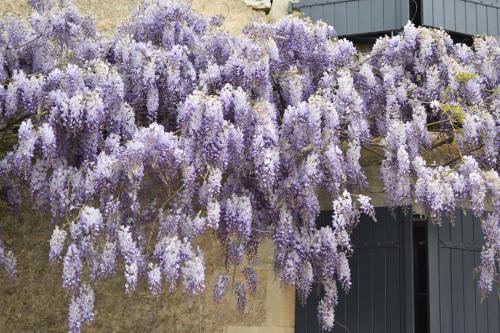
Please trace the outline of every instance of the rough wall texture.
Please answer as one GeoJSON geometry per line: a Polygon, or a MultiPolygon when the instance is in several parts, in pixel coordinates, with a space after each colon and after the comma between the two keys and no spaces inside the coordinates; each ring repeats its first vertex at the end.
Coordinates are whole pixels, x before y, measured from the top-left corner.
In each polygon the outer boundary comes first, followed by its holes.
{"type": "MultiPolygon", "coordinates": [[[[203,248],[207,262],[207,293],[202,297],[188,297],[178,291],[171,295],[165,293],[157,297],[151,295],[145,285],[140,285],[137,292],[130,297],[124,295],[124,281],[122,276],[98,283],[96,287],[96,318],[91,327],[84,329],[84,332],[284,332],[293,333],[294,311],[294,290],[280,288],[279,283],[275,278],[271,263],[272,248],[269,242],[264,243],[260,253],[261,262],[257,267],[258,278],[260,282],[256,294],[250,297],[247,313],[241,314],[236,311],[235,299],[229,290],[221,304],[214,304],[211,295],[211,287],[217,274],[225,270],[221,250],[210,236],[199,241],[199,245],[203,248]]],[[[0,332],[44,332],[64,332],[66,328],[67,305],[70,297],[62,288],[61,276],[61,265],[49,265],[47,260],[48,242],[52,229],[48,217],[26,208],[17,213],[8,210],[4,203],[0,202],[0,234],[8,247],[16,253],[18,261],[18,278],[13,282],[9,281],[0,273],[0,332]]],[[[236,273],[235,280],[242,278],[236,273]]]]}
{"type": "MultiPolygon", "coordinates": [[[[242,0],[192,0],[191,3],[193,10],[206,16],[221,15],[227,18],[222,28],[233,34],[240,34],[244,26],[255,19],[260,20],[266,20],[269,18],[261,11],[256,11],[246,6],[242,0]]],[[[140,0],[72,0],[83,12],[91,14],[95,17],[98,31],[105,33],[109,33],[134,11],[139,4],[140,0]]],[[[30,10],[25,0],[0,0],[0,16],[11,15],[21,17],[29,16],[30,10]]],[[[275,20],[287,14],[282,4],[288,0],[277,0],[278,6],[280,10],[275,9],[272,16],[275,20]]]]}
{"type": "MultiPolygon", "coordinates": [[[[248,309],[244,315],[236,311],[235,298],[229,289],[221,305],[212,302],[212,287],[217,274],[224,270],[221,249],[210,236],[199,241],[207,261],[207,291],[205,295],[197,298],[185,296],[179,291],[171,295],[163,294],[158,297],[151,296],[145,285],[139,286],[138,291],[129,297],[124,294],[124,277],[117,277],[100,283],[96,288],[96,314],[94,324],[84,328],[82,332],[194,332],[255,333],[259,332],[280,333],[293,333],[295,292],[289,288],[281,288],[272,268],[272,247],[269,241],[264,243],[259,254],[261,261],[257,268],[259,283],[257,293],[249,298],[248,309]]],[[[48,242],[53,228],[48,217],[28,208],[22,209],[20,213],[9,211],[4,203],[0,201],[0,234],[7,247],[15,252],[18,260],[18,280],[11,282],[0,272],[0,332],[19,333],[40,333],[65,332],[69,295],[62,289],[61,265],[48,265],[48,242]]],[[[192,6],[194,10],[208,16],[223,14],[226,18],[223,28],[233,34],[239,34],[245,25],[255,19],[268,20],[265,14],[246,7],[242,0],[192,0],[192,6]]],[[[139,0],[75,0],[80,9],[95,16],[98,30],[109,35],[137,6],[139,0]]],[[[23,17],[29,16],[29,8],[24,0],[0,0],[0,18],[9,15],[23,17]]],[[[236,275],[235,280],[242,278],[236,275]]]]}

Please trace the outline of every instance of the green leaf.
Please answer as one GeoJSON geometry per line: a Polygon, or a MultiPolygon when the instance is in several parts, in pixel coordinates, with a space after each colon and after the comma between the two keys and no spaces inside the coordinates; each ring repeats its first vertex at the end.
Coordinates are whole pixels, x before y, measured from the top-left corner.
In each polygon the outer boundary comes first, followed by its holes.
{"type": "Polygon", "coordinates": [[[465,72],[460,72],[456,74],[454,78],[455,78],[456,81],[461,83],[465,83],[474,78],[477,76],[475,73],[468,72],[464,71],[465,72]]]}
{"type": "Polygon", "coordinates": [[[449,115],[452,120],[462,125],[463,123],[464,114],[463,110],[461,106],[454,105],[442,103],[440,105],[441,110],[449,115]]]}

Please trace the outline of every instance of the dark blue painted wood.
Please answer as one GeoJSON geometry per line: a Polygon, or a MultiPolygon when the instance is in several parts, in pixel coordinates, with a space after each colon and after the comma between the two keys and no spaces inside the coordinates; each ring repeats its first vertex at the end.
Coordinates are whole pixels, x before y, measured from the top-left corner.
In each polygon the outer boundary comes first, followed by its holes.
{"type": "Polygon", "coordinates": [[[359,1],[348,1],[350,2],[346,2],[346,10],[347,22],[346,31],[352,32],[354,34],[358,33],[360,31],[359,28],[359,20],[358,22],[359,14],[359,1]]]}
{"type": "Polygon", "coordinates": [[[372,6],[371,0],[360,0],[358,5],[359,11],[358,16],[359,24],[358,33],[362,33],[373,32],[372,25],[371,4],[372,6]]]}
{"type": "Polygon", "coordinates": [[[401,17],[401,21],[398,23],[402,26],[406,25],[409,20],[410,20],[414,21],[415,17],[410,17],[410,1],[398,1],[397,4],[397,13],[398,17],[401,17]]]}
{"type": "Polygon", "coordinates": [[[346,36],[378,32],[388,32],[401,30],[403,26],[407,21],[409,17],[407,0],[319,0],[315,1],[305,0],[296,2],[292,2],[290,8],[300,11],[303,15],[311,17],[312,21],[322,20],[334,27],[340,36],[346,36]]]}
{"type": "Polygon", "coordinates": [[[432,6],[434,20],[433,21],[433,25],[440,28],[444,27],[444,0],[433,0],[433,8],[432,6]]]}
{"type": "MultiPolygon", "coordinates": [[[[413,313],[412,302],[408,303],[406,298],[405,287],[412,289],[412,283],[405,283],[406,272],[404,240],[411,224],[409,220],[403,222],[404,217],[396,211],[395,217],[385,208],[376,208],[377,223],[363,217],[360,223],[353,232],[352,239],[354,246],[354,254],[350,259],[352,282],[352,287],[347,295],[341,293],[336,311],[336,324],[332,333],[363,333],[367,332],[378,333],[412,333],[414,330],[406,330],[407,308],[412,317],[413,313]]],[[[317,326],[312,322],[317,320],[315,309],[320,298],[318,294],[313,294],[307,302],[307,308],[301,306],[298,301],[296,308],[303,314],[295,318],[301,321],[296,323],[296,332],[306,333],[317,332],[317,326]]],[[[329,212],[323,212],[320,218],[320,223],[330,223],[329,212]]],[[[410,289],[411,300],[414,292],[410,289]]],[[[409,325],[413,327],[412,318],[409,325]]]]}
{"type": "Polygon", "coordinates": [[[474,35],[475,34],[482,35],[486,34],[491,35],[498,36],[500,29],[499,21],[500,13],[500,1],[496,0],[422,0],[422,24],[427,26],[440,28],[441,27],[451,32],[474,35]]]}
{"type": "Polygon", "coordinates": [[[311,17],[311,7],[309,6],[305,6],[307,7],[303,7],[301,10],[301,11],[305,16],[310,17],[311,17]]]}
{"type": "Polygon", "coordinates": [[[346,5],[347,2],[341,2],[336,4],[335,3],[334,24],[335,22],[334,27],[339,35],[347,35],[347,20],[353,18],[348,18],[346,14],[347,14],[346,5]]]}
{"type": "Polygon", "coordinates": [[[403,321],[405,325],[403,325],[404,332],[413,333],[415,328],[414,317],[415,312],[414,309],[414,290],[413,257],[413,230],[412,213],[411,209],[406,209],[404,215],[400,214],[404,211],[399,211],[399,220],[402,224],[402,232],[401,236],[402,242],[402,258],[401,262],[402,268],[401,273],[403,277],[404,289],[404,294],[402,302],[404,305],[404,314],[403,321]]]}
{"type": "MultiPolygon", "coordinates": [[[[404,259],[401,249],[397,247],[392,247],[387,249],[386,264],[386,272],[388,289],[387,290],[387,311],[386,315],[387,329],[388,332],[398,332],[402,331],[403,325],[402,309],[403,305],[402,300],[402,288],[401,263],[404,259]]],[[[382,220],[377,216],[378,221],[386,221],[386,233],[387,241],[391,242],[400,241],[401,239],[401,225],[397,219],[392,215],[389,209],[384,211],[385,218],[382,220]]]]}
{"type": "Polygon", "coordinates": [[[471,2],[465,2],[466,14],[466,30],[465,32],[469,34],[476,34],[477,32],[476,8],[476,4],[471,2]]]}
{"type": "Polygon", "coordinates": [[[332,4],[326,4],[322,6],[323,10],[323,18],[324,22],[329,23],[327,24],[333,25],[334,20],[335,6],[332,2],[332,4]]]}
{"type": "Polygon", "coordinates": [[[432,224],[428,224],[428,254],[429,276],[429,333],[500,333],[499,314],[499,302],[496,288],[488,298],[482,302],[477,285],[477,277],[474,270],[480,263],[480,250],[483,243],[480,221],[472,216],[470,211],[458,210],[453,218],[454,222],[453,226],[446,220],[442,221],[441,227],[432,224]]]}
{"type": "MultiPolygon", "coordinates": [[[[434,0],[422,0],[420,3],[421,9],[420,13],[421,17],[421,20],[424,25],[433,25],[434,20],[433,9],[433,4],[434,0]]],[[[418,12],[418,7],[417,10],[418,12]]]]}
{"type": "Polygon", "coordinates": [[[498,294],[493,292],[487,299],[488,313],[488,332],[492,333],[499,332],[500,332],[500,314],[499,305],[498,294]]]}
{"type": "Polygon", "coordinates": [[[462,31],[462,32],[466,31],[466,18],[465,1],[455,1],[455,20],[456,18],[455,29],[458,31],[462,31]]]}
{"type": "Polygon", "coordinates": [[[477,27],[477,34],[484,35],[488,33],[488,28],[487,15],[486,6],[482,5],[477,5],[476,9],[477,27]]]}
{"type": "MultiPolygon", "coordinates": [[[[464,328],[465,319],[464,306],[464,288],[463,275],[464,271],[463,262],[463,250],[452,248],[451,251],[451,274],[452,318],[453,318],[452,325],[454,333],[465,333],[464,328]]],[[[451,236],[450,238],[452,243],[463,244],[462,233],[462,221],[461,210],[456,210],[453,224],[450,231],[451,236]]]]}
{"type": "MultiPolygon", "coordinates": [[[[335,319],[337,323],[337,326],[341,328],[341,331],[341,332],[346,330],[342,328],[342,327],[346,325],[346,309],[347,305],[345,293],[341,292],[339,296],[339,303],[335,309],[335,319]]],[[[352,271],[351,269],[351,273],[352,275],[352,271]]]]}
{"type": "Polygon", "coordinates": [[[300,301],[296,302],[295,311],[295,331],[298,332],[307,332],[307,324],[308,318],[307,313],[307,307],[312,305],[307,303],[303,305],[302,305],[300,301]]]}
{"type": "MultiPolygon", "coordinates": [[[[349,292],[345,297],[346,307],[346,321],[343,323],[340,323],[344,326],[337,325],[333,328],[335,333],[346,332],[355,333],[359,333],[359,324],[358,319],[360,315],[359,310],[359,283],[361,282],[359,270],[359,256],[354,255],[351,260],[351,264],[352,284],[351,288],[349,292]]],[[[359,241],[358,233],[353,233],[352,240],[354,244],[357,244],[359,241]]]]}
{"type": "MultiPolygon", "coordinates": [[[[395,26],[402,26],[405,24],[402,22],[406,22],[410,19],[407,17],[405,18],[403,17],[404,15],[402,7],[402,2],[400,1],[395,1],[394,5],[395,7],[395,26]]],[[[406,10],[408,15],[409,15],[408,9],[404,9],[406,10]]]]}
{"type": "Polygon", "coordinates": [[[443,27],[447,30],[451,31],[455,31],[456,29],[455,5],[455,0],[444,0],[444,23],[443,27]]]}
{"type": "MultiPolygon", "coordinates": [[[[487,315],[487,303],[482,302],[480,293],[477,287],[476,280],[475,281],[475,296],[476,314],[476,332],[488,332],[487,322],[488,324],[487,315]]],[[[482,233],[480,223],[476,218],[472,218],[474,230],[474,244],[482,244],[482,233]]],[[[480,263],[480,252],[474,252],[474,267],[478,267],[480,263]]]]}
{"type": "MultiPolygon", "coordinates": [[[[334,27],[340,36],[345,36],[396,31],[400,31],[410,18],[409,14],[410,0],[304,0],[291,3],[291,8],[298,10],[303,14],[310,17],[313,21],[322,20],[334,27]]],[[[482,35],[486,34],[499,36],[500,30],[500,0],[420,0],[418,4],[417,14],[420,15],[422,24],[430,27],[443,28],[451,32],[473,35],[482,35]]]]}
{"type": "MultiPolygon", "coordinates": [[[[372,251],[373,265],[372,269],[373,271],[372,289],[373,295],[373,333],[383,333],[387,332],[386,325],[386,308],[387,279],[386,277],[387,271],[386,261],[387,249],[380,247],[376,247],[372,251]]],[[[383,225],[377,225],[374,223],[371,224],[371,236],[369,236],[373,241],[381,242],[377,244],[385,244],[386,240],[386,232],[388,221],[383,225]]]]}
{"type": "MultiPolygon", "coordinates": [[[[367,332],[410,333],[414,331],[413,313],[412,254],[411,215],[402,215],[400,211],[393,213],[388,209],[376,208],[378,223],[363,219],[353,234],[354,254],[350,261],[352,276],[352,288],[347,295],[341,294],[336,316],[337,324],[332,333],[362,333],[367,332]]],[[[477,287],[477,275],[473,271],[480,265],[480,251],[483,241],[480,221],[472,216],[471,212],[457,210],[456,214],[450,218],[443,218],[441,227],[431,221],[427,225],[428,288],[429,333],[500,333],[498,292],[496,288],[486,300],[482,300],[477,287]]],[[[296,332],[309,333],[319,332],[316,314],[317,303],[321,297],[320,290],[316,288],[305,308],[297,304],[296,332]]],[[[328,213],[322,213],[320,221],[323,225],[331,223],[328,213]]]]}
{"type": "MultiPolygon", "coordinates": [[[[476,332],[476,319],[475,292],[476,286],[474,280],[474,251],[463,251],[463,270],[464,292],[464,326],[465,332],[476,332]]],[[[462,214],[462,236],[464,244],[474,244],[474,222],[471,214],[462,214]]]]}
{"type": "Polygon", "coordinates": [[[498,35],[500,35],[500,10],[497,10],[497,27],[498,35]]]}
{"type": "Polygon", "coordinates": [[[488,35],[499,35],[499,26],[500,22],[499,22],[498,18],[500,15],[500,11],[497,9],[493,7],[487,7],[487,13],[488,35]]]}
{"type": "Polygon", "coordinates": [[[359,332],[372,332],[373,322],[373,315],[372,311],[373,307],[373,268],[372,259],[373,253],[372,249],[368,248],[368,242],[374,240],[371,236],[372,232],[373,223],[366,222],[359,226],[359,243],[355,244],[363,247],[356,249],[359,262],[359,297],[358,295],[359,303],[359,332]]]}
{"type": "Polygon", "coordinates": [[[383,0],[371,0],[371,10],[372,24],[371,28],[375,31],[383,31],[384,29],[384,23],[383,0]]]}
{"type": "Polygon", "coordinates": [[[428,289],[429,301],[428,308],[429,328],[429,332],[436,333],[440,332],[441,328],[440,304],[438,296],[440,295],[440,282],[439,277],[440,267],[438,227],[437,225],[429,223],[427,227],[427,250],[428,272],[428,289]]]}
{"type": "MultiPolygon", "coordinates": [[[[438,278],[440,285],[440,292],[439,296],[440,302],[440,310],[441,328],[440,332],[452,332],[452,307],[451,272],[451,249],[440,246],[438,251],[439,261],[439,274],[438,278]]],[[[438,233],[439,237],[438,239],[439,243],[444,242],[450,242],[450,226],[449,221],[444,221],[438,233]]]]}
{"type": "Polygon", "coordinates": [[[389,0],[383,0],[383,26],[381,30],[390,30],[397,25],[397,18],[398,14],[396,11],[396,2],[400,2],[399,1],[389,0]]]}
{"type": "MultiPolygon", "coordinates": [[[[478,288],[476,286],[475,290],[476,298],[475,306],[476,304],[476,328],[477,326],[476,332],[488,332],[487,304],[482,300],[481,295],[478,288]]],[[[480,255],[477,251],[474,255],[474,267],[478,267],[480,263],[480,255]]]]}
{"type": "Polygon", "coordinates": [[[322,6],[311,6],[310,8],[311,14],[310,12],[310,17],[314,17],[317,20],[324,20],[323,15],[323,11],[322,6]]]}

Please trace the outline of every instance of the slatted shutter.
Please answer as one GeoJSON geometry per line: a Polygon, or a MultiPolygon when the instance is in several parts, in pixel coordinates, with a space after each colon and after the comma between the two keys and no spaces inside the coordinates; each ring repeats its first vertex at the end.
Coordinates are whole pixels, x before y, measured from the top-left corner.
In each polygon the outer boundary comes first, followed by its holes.
{"type": "MultiPolygon", "coordinates": [[[[337,323],[333,330],[334,333],[358,333],[371,332],[390,333],[413,332],[413,316],[412,251],[411,247],[412,231],[411,224],[408,217],[404,216],[400,211],[392,211],[386,208],[376,208],[377,223],[363,217],[353,234],[354,254],[350,261],[352,281],[352,288],[347,295],[341,294],[338,306],[336,308],[336,319],[337,323]]],[[[296,311],[296,333],[313,333],[320,332],[317,322],[317,303],[322,297],[320,288],[315,288],[304,307],[297,300],[296,311]]],[[[319,223],[325,225],[331,222],[331,212],[322,212],[319,223]]]]}
{"type": "Polygon", "coordinates": [[[304,15],[309,17],[314,21],[321,20],[333,26],[336,30],[339,36],[351,36],[370,33],[375,33],[400,30],[406,23],[409,19],[409,0],[303,0],[296,2],[290,2],[290,10],[298,10],[304,15]]]}
{"type": "Polygon", "coordinates": [[[384,33],[395,31],[400,31],[409,20],[415,21],[422,25],[438,28],[443,28],[453,33],[468,35],[489,35],[496,36],[500,35],[500,0],[302,0],[290,2],[290,11],[296,10],[315,21],[321,20],[333,26],[336,30],[339,36],[355,36],[384,33]]]}
{"type": "Polygon", "coordinates": [[[422,24],[427,26],[444,28],[449,31],[471,35],[481,35],[485,34],[494,36],[498,36],[500,32],[500,0],[422,0],[421,4],[422,24]]]}
{"type": "Polygon", "coordinates": [[[429,319],[430,333],[500,333],[500,319],[498,291],[495,289],[485,301],[481,304],[477,282],[477,278],[474,274],[474,269],[480,265],[480,252],[483,241],[480,221],[473,217],[470,211],[466,214],[458,209],[454,217],[454,227],[447,221],[443,221],[441,228],[429,222],[428,227],[428,254],[429,276],[429,319]]]}
{"type": "MultiPolygon", "coordinates": [[[[378,223],[363,219],[353,234],[354,254],[350,261],[353,286],[347,295],[341,295],[336,311],[336,324],[332,333],[373,333],[377,332],[414,333],[415,313],[421,321],[419,330],[431,333],[500,333],[500,303],[498,291],[496,287],[486,300],[481,303],[475,270],[480,265],[480,255],[483,239],[480,222],[471,213],[458,210],[453,218],[454,226],[447,220],[443,220],[440,227],[430,221],[418,222],[400,212],[394,214],[386,208],[376,208],[378,223]],[[418,274],[424,274],[424,286],[420,286],[423,277],[418,274]],[[428,251],[419,250],[423,245],[428,251]],[[418,282],[414,289],[414,281],[418,282]],[[415,297],[422,297],[418,299],[415,303],[415,297]],[[422,316],[422,311],[428,314],[422,316]]],[[[316,288],[303,308],[297,301],[296,310],[296,333],[313,333],[320,332],[317,323],[317,303],[322,297],[320,288],[316,288]]],[[[330,222],[330,212],[323,212],[319,222],[324,225],[330,222]]]]}

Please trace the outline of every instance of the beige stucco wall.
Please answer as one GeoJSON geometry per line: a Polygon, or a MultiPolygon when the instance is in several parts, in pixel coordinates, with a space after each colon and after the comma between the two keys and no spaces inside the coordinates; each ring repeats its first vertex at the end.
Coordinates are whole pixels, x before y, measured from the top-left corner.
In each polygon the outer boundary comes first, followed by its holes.
{"type": "MultiPolygon", "coordinates": [[[[270,19],[264,12],[253,10],[244,4],[244,0],[190,0],[192,10],[207,16],[222,15],[227,18],[222,28],[233,34],[240,34],[244,26],[254,20],[262,20],[266,21],[270,19]]],[[[83,12],[91,14],[95,17],[98,31],[105,33],[109,33],[125,19],[139,4],[140,0],[72,0],[83,12]]],[[[25,0],[0,0],[0,16],[11,15],[21,17],[25,17],[30,13],[30,9],[25,0]]],[[[276,0],[277,5],[273,12],[273,18],[277,19],[287,14],[282,3],[288,2],[285,0],[276,0]]]]}
{"type": "MultiPolygon", "coordinates": [[[[222,304],[214,304],[212,300],[212,286],[218,273],[225,270],[222,251],[216,240],[209,236],[199,241],[207,262],[207,290],[205,296],[193,297],[184,296],[180,290],[171,295],[165,293],[158,297],[151,296],[145,285],[140,285],[137,292],[129,297],[124,294],[124,280],[122,275],[96,285],[96,313],[94,323],[89,327],[85,327],[83,332],[203,332],[240,333],[292,333],[294,329],[294,314],[295,296],[293,288],[282,288],[273,270],[271,241],[265,241],[259,252],[260,262],[257,266],[259,282],[257,293],[249,297],[248,310],[244,315],[236,311],[235,298],[230,287],[222,304]]],[[[27,208],[18,213],[9,211],[4,203],[0,201],[0,237],[8,248],[15,252],[18,260],[18,279],[12,283],[0,272],[0,332],[25,333],[38,332],[42,333],[65,332],[69,294],[62,289],[61,265],[48,265],[48,243],[53,227],[46,216],[27,208]]],[[[192,0],[192,9],[207,16],[223,14],[226,18],[223,28],[233,34],[240,34],[244,26],[254,20],[269,20],[264,13],[250,9],[240,0],[192,0]]],[[[128,16],[139,2],[138,0],[75,0],[80,9],[95,16],[98,30],[107,35],[128,16]]],[[[11,15],[25,18],[30,12],[25,0],[0,0],[0,17],[11,15]]],[[[277,19],[279,11],[274,10],[273,17],[277,19]]],[[[237,280],[242,278],[236,273],[237,280]]]]}
{"type": "MultiPolygon", "coordinates": [[[[183,294],[181,288],[171,295],[164,293],[157,297],[151,295],[143,282],[132,296],[125,296],[123,275],[95,284],[96,300],[95,322],[89,327],[85,327],[84,332],[120,333],[125,332],[153,333],[168,332],[249,332],[292,333],[294,322],[294,291],[289,288],[281,288],[272,268],[272,248],[270,242],[264,243],[259,254],[261,261],[257,268],[259,283],[256,294],[249,297],[247,313],[241,314],[236,311],[235,299],[230,286],[221,304],[214,304],[212,300],[212,286],[218,273],[226,270],[223,266],[223,254],[215,239],[209,236],[197,242],[204,251],[206,262],[207,290],[204,296],[192,297],[183,294]]],[[[47,260],[48,244],[52,228],[48,217],[28,208],[22,209],[20,213],[9,211],[3,202],[0,202],[0,235],[6,246],[15,252],[18,260],[18,278],[11,283],[0,271],[0,332],[17,333],[36,333],[65,332],[69,294],[62,288],[61,273],[61,265],[50,265],[47,260]]],[[[235,279],[240,281],[241,277],[237,272],[235,279]]],[[[232,276],[232,270],[228,274],[232,276]]]]}

